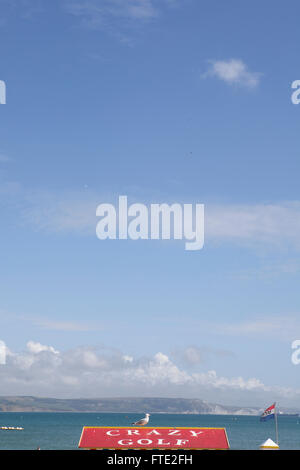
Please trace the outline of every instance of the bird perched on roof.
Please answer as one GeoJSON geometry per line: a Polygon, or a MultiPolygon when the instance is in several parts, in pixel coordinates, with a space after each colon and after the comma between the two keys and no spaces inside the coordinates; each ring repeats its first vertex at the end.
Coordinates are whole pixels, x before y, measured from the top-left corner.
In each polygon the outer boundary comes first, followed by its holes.
{"type": "Polygon", "coordinates": [[[147,413],[146,415],[145,413],[145,417],[141,419],[136,422],[132,423],[132,425],[138,426],[142,426],[146,425],[149,421],[149,416],[151,415],[147,413]]]}

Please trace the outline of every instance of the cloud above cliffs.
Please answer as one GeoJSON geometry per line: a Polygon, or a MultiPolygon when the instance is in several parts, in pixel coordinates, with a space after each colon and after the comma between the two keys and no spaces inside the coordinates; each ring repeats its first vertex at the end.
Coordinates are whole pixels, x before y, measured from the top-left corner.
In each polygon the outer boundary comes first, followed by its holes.
{"type": "Polygon", "coordinates": [[[233,393],[239,394],[248,393],[261,394],[265,401],[267,396],[299,397],[300,390],[296,390],[267,386],[256,377],[229,377],[221,376],[214,370],[191,372],[180,367],[163,352],[158,352],[151,357],[141,357],[135,358],[118,350],[107,348],[98,349],[90,347],[80,347],[62,352],[58,351],[52,346],[46,345],[33,341],[28,342],[24,351],[18,352],[11,351],[2,340],[2,362],[0,366],[1,394],[6,395],[25,395],[50,396],[61,398],[72,397],[84,397],[88,398],[121,396],[156,396],[209,397],[212,391],[223,397],[229,396],[233,393]],[[3,347],[5,347],[5,361],[3,361],[4,356],[3,347]]]}

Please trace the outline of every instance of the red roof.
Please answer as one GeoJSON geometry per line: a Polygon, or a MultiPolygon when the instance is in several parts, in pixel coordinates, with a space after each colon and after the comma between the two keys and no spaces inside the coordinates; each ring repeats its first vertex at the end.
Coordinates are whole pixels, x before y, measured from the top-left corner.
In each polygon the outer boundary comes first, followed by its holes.
{"type": "Polygon", "coordinates": [[[218,450],[229,449],[229,444],[225,428],[175,427],[84,427],[82,433],[79,444],[79,448],[88,449],[198,449],[213,449],[218,450]]]}

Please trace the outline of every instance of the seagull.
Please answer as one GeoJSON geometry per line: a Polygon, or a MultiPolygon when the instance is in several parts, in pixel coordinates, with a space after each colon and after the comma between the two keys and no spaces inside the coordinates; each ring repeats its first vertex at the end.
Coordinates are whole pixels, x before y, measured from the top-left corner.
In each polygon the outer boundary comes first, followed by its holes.
{"type": "Polygon", "coordinates": [[[150,414],[146,413],[148,414],[145,414],[145,417],[136,422],[132,423],[132,425],[140,426],[144,426],[145,425],[149,422],[149,418],[150,414]]]}

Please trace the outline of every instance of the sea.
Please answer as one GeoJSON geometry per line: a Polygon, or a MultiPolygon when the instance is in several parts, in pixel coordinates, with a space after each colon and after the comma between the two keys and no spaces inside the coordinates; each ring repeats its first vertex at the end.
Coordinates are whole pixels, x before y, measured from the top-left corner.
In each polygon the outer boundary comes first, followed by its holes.
{"type": "MultiPolygon", "coordinates": [[[[49,412],[0,412],[0,427],[22,427],[22,430],[0,430],[0,450],[34,450],[38,448],[42,450],[77,450],[82,453],[78,446],[83,426],[130,426],[133,421],[140,419],[141,414],[125,413],[86,413],[61,412],[57,413],[49,412]]],[[[258,450],[260,445],[269,438],[276,442],[275,425],[275,420],[271,419],[265,422],[261,422],[258,416],[224,415],[169,414],[158,414],[152,413],[148,426],[217,427],[225,427],[231,449],[240,450],[258,450]]],[[[284,416],[278,415],[278,424],[279,446],[281,450],[300,450],[300,416],[284,416]]]]}

